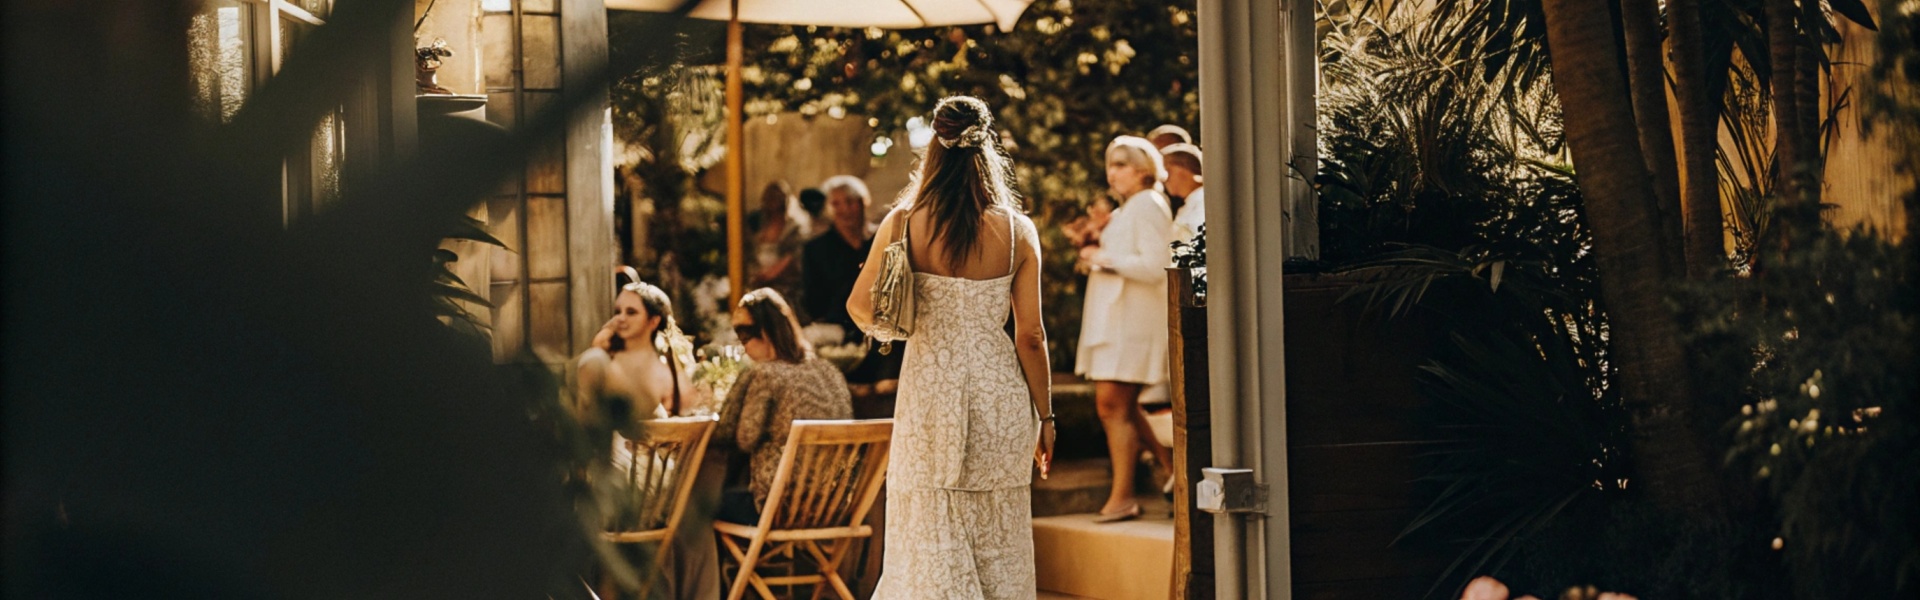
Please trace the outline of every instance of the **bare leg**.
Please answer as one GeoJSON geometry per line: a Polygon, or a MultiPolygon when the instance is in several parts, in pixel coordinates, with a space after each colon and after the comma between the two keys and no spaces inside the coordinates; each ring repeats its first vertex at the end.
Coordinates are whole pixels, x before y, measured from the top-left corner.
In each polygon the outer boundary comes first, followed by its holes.
{"type": "MultiPolygon", "coordinates": [[[[1141,447],[1151,451],[1160,469],[1166,470],[1167,475],[1171,475],[1172,467],[1171,447],[1163,446],[1153,432],[1151,427],[1147,420],[1145,411],[1136,402],[1130,416],[1133,421],[1141,447]]],[[[1165,482],[1164,476],[1154,472],[1152,479],[1156,487],[1165,482]]]]}
{"type": "Polygon", "coordinates": [[[1142,412],[1137,401],[1141,388],[1139,384],[1105,381],[1095,381],[1096,408],[1105,432],[1109,448],[1113,474],[1109,499],[1100,511],[1104,513],[1115,513],[1134,505],[1132,487],[1140,449],[1137,422],[1144,423],[1143,416],[1137,421],[1135,415],[1142,412]]]}

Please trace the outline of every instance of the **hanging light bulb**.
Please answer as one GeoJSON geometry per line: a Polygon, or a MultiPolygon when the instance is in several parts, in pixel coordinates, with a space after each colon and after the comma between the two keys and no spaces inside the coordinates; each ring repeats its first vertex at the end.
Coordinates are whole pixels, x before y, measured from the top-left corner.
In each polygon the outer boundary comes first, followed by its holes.
{"type": "Polygon", "coordinates": [[[932,140],[935,134],[934,130],[920,117],[913,117],[906,122],[911,148],[917,151],[924,149],[932,140]]]}

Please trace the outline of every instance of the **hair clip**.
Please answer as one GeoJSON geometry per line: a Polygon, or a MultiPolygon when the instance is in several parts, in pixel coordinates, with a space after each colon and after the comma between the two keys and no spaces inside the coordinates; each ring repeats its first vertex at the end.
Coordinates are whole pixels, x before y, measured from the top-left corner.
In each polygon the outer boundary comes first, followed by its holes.
{"type": "Polygon", "coordinates": [[[972,148],[981,146],[987,139],[987,130],[981,125],[977,124],[967,128],[956,136],[937,138],[944,148],[972,148]]]}

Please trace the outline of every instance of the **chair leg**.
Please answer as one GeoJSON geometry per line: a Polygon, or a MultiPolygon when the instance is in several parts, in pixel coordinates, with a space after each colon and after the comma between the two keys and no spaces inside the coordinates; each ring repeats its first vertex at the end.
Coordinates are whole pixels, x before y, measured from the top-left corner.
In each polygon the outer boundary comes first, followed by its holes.
{"type": "Polygon", "coordinates": [[[761,596],[762,600],[778,600],[778,596],[774,594],[764,580],[760,578],[756,575],[750,581],[759,595],[761,596]]]}
{"type": "MultiPolygon", "coordinates": [[[[727,600],[739,600],[743,597],[749,582],[753,583],[760,592],[770,600],[772,595],[766,588],[764,583],[759,581],[755,570],[764,548],[765,538],[757,537],[752,540],[744,555],[740,559],[740,570],[727,596],[727,600]]],[[[737,547],[737,545],[729,541],[729,547],[737,547]]]]}
{"type": "Polygon", "coordinates": [[[820,582],[813,586],[810,599],[818,600],[824,597],[827,589],[829,589],[829,581],[826,574],[829,572],[830,568],[826,566],[828,562],[819,547],[816,541],[809,540],[802,542],[806,550],[820,570],[820,582]]]}
{"type": "MultiPolygon", "coordinates": [[[[845,558],[852,546],[853,539],[835,540],[830,550],[823,552],[815,541],[807,541],[807,549],[813,556],[820,568],[823,581],[832,587],[842,600],[854,600],[855,596],[838,571],[839,564],[845,558]]],[[[815,598],[819,597],[821,588],[816,588],[815,598]]]]}

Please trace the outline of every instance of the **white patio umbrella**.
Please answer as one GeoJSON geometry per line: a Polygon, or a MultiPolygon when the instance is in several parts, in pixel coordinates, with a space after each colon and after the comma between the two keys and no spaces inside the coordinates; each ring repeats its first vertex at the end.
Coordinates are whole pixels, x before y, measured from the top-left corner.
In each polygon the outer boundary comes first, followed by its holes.
{"type": "MultiPolygon", "coordinates": [[[[728,127],[727,190],[728,269],[732,304],[744,293],[743,225],[744,147],[741,23],[902,29],[994,23],[1003,31],[1011,29],[1032,0],[699,0],[688,16],[701,19],[728,21],[727,82],[728,127]]],[[[655,12],[671,12],[684,6],[687,0],[605,0],[609,9],[655,12]]]]}

